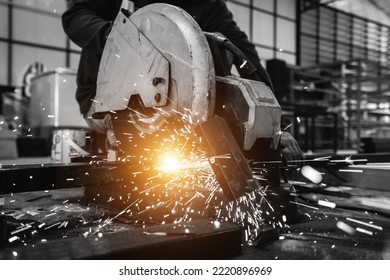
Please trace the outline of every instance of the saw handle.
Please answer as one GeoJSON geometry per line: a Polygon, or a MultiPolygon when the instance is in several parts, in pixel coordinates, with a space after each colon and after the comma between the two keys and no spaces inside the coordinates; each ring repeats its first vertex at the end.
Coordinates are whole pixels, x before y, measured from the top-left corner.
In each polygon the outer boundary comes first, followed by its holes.
{"type": "Polygon", "coordinates": [[[134,2],[130,0],[122,0],[121,9],[122,12],[128,17],[133,13],[135,9],[134,4],[134,2]],[[124,12],[125,11],[127,12],[124,12]]]}
{"type": "Polygon", "coordinates": [[[261,81],[256,72],[258,70],[254,66],[241,50],[237,47],[228,39],[219,33],[215,33],[203,32],[208,40],[208,41],[212,41],[216,42],[218,46],[225,49],[230,51],[234,55],[236,63],[240,65],[237,68],[237,69],[242,78],[250,79],[252,80],[261,81]]]}

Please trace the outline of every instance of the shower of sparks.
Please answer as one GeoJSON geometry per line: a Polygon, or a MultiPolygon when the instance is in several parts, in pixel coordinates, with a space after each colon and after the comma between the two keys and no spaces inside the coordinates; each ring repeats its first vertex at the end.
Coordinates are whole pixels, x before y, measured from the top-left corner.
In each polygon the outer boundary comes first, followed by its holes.
{"type": "Polygon", "coordinates": [[[314,183],[317,184],[321,183],[322,179],[322,175],[320,172],[308,165],[306,165],[302,167],[301,171],[302,175],[314,183]]]}
{"type": "Polygon", "coordinates": [[[19,239],[19,237],[17,236],[13,236],[11,237],[7,240],[11,243],[19,239]]]}
{"type": "Polygon", "coordinates": [[[247,60],[244,59],[241,65],[240,66],[241,70],[247,63],[247,60]]]}
{"type": "MultiPolygon", "coordinates": [[[[260,234],[265,218],[268,224],[274,227],[284,226],[285,222],[281,217],[274,217],[274,210],[266,196],[272,192],[262,188],[245,195],[234,201],[227,201],[212,169],[210,163],[216,158],[230,159],[232,155],[226,154],[216,155],[209,157],[203,147],[202,138],[197,135],[189,110],[185,110],[186,114],[174,112],[174,118],[168,118],[166,112],[160,112],[161,109],[155,109],[166,118],[164,127],[151,134],[140,133],[134,129],[122,132],[118,140],[122,143],[122,147],[129,156],[119,159],[132,163],[136,166],[129,174],[131,185],[127,187],[128,193],[121,193],[121,200],[124,204],[124,209],[113,217],[103,220],[99,225],[99,232],[119,217],[132,219],[139,223],[149,222],[162,224],[171,223],[175,224],[206,216],[213,219],[215,228],[219,228],[222,222],[229,221],[235,222],[246,229],[247,242],[251,242],[260,234]]],[[[253,177],[262,178],[265,168],[257,168],[253,177]]],[[[115,203],[117,197],[110,197],[106,203],[115,203]]],[[[86,232],[85,237],[95,232],[86,232]]]]}
{"type": "Polygon", "coordinates": [[[284,131],[288,130],[292,125],[293,124],[290,124],[286,126],[283,130],[284,131]]]}
{"type": "Polygon", "coordinates": [[[327,156],[323,157],[315,158],[314,161],[326,161],[330,160],[331,156],[327,156]]]}
{"type": "Polygon", "coordinates": [[[292,201],[289,202],[300,206],[301,206],[309,208],[315,210],[319,210],[319,208],[317,207],[315,207],[301,203],[296,202],[292,201]]]}
{"type": "Polygon", "coordinates": [[[354,165],[355,162],[359,162],[360,163],[369,161],[366,159],[352,159],[349,157],[346,158],[342,160],[330,160],[330,163],[347,163],[351,165],[354,165]]]}
{"type": "Polygon", "coordinates": [[[336,206],[336,204],[332,202],[322,200],[318,200],[318,205],[324,206],[327,207],[334,209],[336,206]]]}
{"type": "Polygon", "coordinates": [[[339,229],[351,235],[355,234],[355,229],[349,225],[341,221],[338,221],[336,225],[339,229]]]}
{"type": "Polygon", "coordinates": [[[43,229],[46,230],[47,230],[55,227],[61,224],[61,222],[58,222],[45,228],[43,229]]]}
{"type": "Polygon", "coordinates": [[[352,173],[363,173],[363,170],[346,169],[339,169],[339,172],[344,172],[349,173],[347,172],[352,173]]]}
{"type": "Polygon", "coordinates": [[[369,223],[368,223],[358,220],[351,218],[345,218],[349,221],[370,227],[375,229],[380,230],[382,231],[383,229],[383,227],[379,226],[369,223]]]}
{"type": "Polygon", "coordinates": [[[156,168],[160,170],[167,173],[176,173],[181,171],[182,170],[187,170],[191,168],[199,168],[199,162],[197,161],[193,162],[189,161],[186,161],[182,159],[178,156],[174,154],[167,154],[162,158],[161,163],[161,165],[156,168]]]}
{"type": "Polygon", "coordinates": [[[169,234],[165,232],[143,232],[143,234],[150,236],[166,236],[169,234]]]}
{"type": "Polygon", "coordinates": [[[44,216],[47,217],[52,216],[58,214],[54,212],[55,213],[48,214],[44,216]]]}
{"type": "Polygon", "coordinates": [[[31,225],[29,224],[25,225],[22,225],[22,227],[18,229],[11,232],[11,235],[14,235],[23,231],[27,230],[31,228],[31,225]]]}
{"type": "MultiPolygon", "coordinates": [[[[121,142],[128,145],[129,156],[120,159],[134,163],[135,168],[128,175],[130,184],[126,183],[125,192],[108,198],[106,204],[124,202],[122,210],[110,217],[100,217],[95,223],[95,227],[91,227],[81,233],[85,238],[95,234],[99,238],[103,237],[104,227],[111,225],[116,218],[129,218],[137,224],[144,226],[149,222],[153,224],[179,223],[206,216],[212,219],[212,225],[218,230],[225,221],[233,222],[245,229],[244,233],[247,244],[252,244],[261,233],[261,229],[266,220],[271,227],[281,227],[286,226],[287,216],[276,217],[274,207],[267,199],[273,195],[267,188],[266,176],[267,170],[262,164],[281,164],[281,161],[252,162],[256,167],[251,168],[255,177],[262,184],[262,188],[247,194],[233,201],[227,201],[210,165],[217,158],[231,158],[230,154],[207,156],[202,147],[202,140],[195,132],[195,126],[191,123],[192,115],[176,113],[180,116],[172,124],[166,119],[167,126],[152,134],[139,133],[138,131],[123,131],[121,142]],[[135,155],[131,151],[141,152],[135,155]],[[144,141],[137,142],[140,138],[144,141]]],[[[13,232],[9,242],[18,241],[27,230],[47,230],[53,228],[67,228],[69,221],[60,221],[49,225],[43,223],[34,227],[28,224],[23,224],[13,232]]],[[[301,169],[302,174],[315,184],[321,184],[323,174],[308,165],[301,169]]],[[[337,221],[337,228],[351,235],[357,232],[373,235],[373,232],[360,228],[354,228],[341,221],[337,221]]],[[[337,162],[345,162],[351,165],[365,160],[352,160],[350,156],[343,160],[334,161],[329,157],[321,157],[310,160],[295,161],[303,163],[312,161],[337,162]]],[[[356,220],[348,217],[348,221],[376,229],[382,231],[382,227],[356,220]]],[[[335,208],[336,204],[328,201],[318,200],[318,205],[335,208]]],[[[313,210],[319,210],[319,208],[294,201],[289,202],[313,210]]],[[[144,234],[149,235],[166,236],[165,232],[151,232],[145,231],[144,234]]],[[[47,217],[57,214],[57,207],[51,210],[47,217]]],[[[362,170],[341,170],[339,172],[362,172],[362,170]]],[[[306,184],[306,182],[288,181],[294,184],[306,184]]],[[[91,226],[91,221],[84,221],[84,225],[91,226]]],[[[74,181],[74,178],[66,178],[67,181],[74,181]]],[[[316,218],[305,213],[311,219],[316,218]]],[[[286,236],[282,236],[278,239],[283,240],[286,236]]],[[[185,234],[190,234],[187,228],[185,234]]],[[[91,102],[99,103],[95,99],[91,102]]],[[[161,111],[162,116],[167,113],[161,111]]],[[[92,160],[91,165],[96,161],[92,160]]]]}
{"type": "Polygon", "coordinates": [[[369,235],[373,235],[373,232],[371,231],[366,230],[358,227],[357,229],[356,227],[356,231],[369,235]]]}

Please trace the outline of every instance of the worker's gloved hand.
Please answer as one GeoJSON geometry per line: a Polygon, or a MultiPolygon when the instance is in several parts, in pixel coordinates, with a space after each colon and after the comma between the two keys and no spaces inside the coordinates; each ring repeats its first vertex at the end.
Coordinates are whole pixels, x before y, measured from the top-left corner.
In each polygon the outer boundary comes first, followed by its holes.
{"type": "Polygon", "coordinates": [[[294,137],[288,132],[282,132],[281,137],[281,152],[284,157],[287,161],[298,161],[296,164],[300,165],[300,161],[303,160],[303,153],[298,143],[294,137]]]}
{"type": "Polygon", "coordinates": [[[110,149],[118,146],[118,142],[114,133],[112,118],[110,114],[106,114],[103,120],[104,126],[106,130],[107,140],[106,145],[108,146],[105,148],[110,149]]]}

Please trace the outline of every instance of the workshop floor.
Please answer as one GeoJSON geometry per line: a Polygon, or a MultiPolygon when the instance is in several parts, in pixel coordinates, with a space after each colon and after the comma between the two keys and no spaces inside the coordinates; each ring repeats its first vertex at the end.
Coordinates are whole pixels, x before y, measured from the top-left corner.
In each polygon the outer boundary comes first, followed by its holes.
{"type": "MultiPolygon", "coordinates": [[[[270,242],[257,247],[244,247],[242,254],[236,259],[265,259],[306,260],[310,259],[319,260],[339,259],[346,260],[371,260],[390,259],[390,221],[389,217],[390,213],[388,210],[381,213],[374,211],[358,210],[359,205],[353,205],[352,201],[348,202],[336,209],[326,209],[322,208],[316,210],[305,207],[300,208],[303,219],[298,223],[293,225],[289,228],[278,229],[279,236],[279,240],[270,242]]],[[[310,206],[307,202],[300,201],[310,206]]]]}
{"type": "MultiPolygon", "coordinates": [[[[341,193],[337,190],[333,193],[321,194],[305,191],[298,194],[297,201],[301,218],[299,222],[288,227],[276,229],[279,235],[278,240],[263,242],[257,246],[240,246],[240,239],[225,236],[225,243],[237,247],[232,251],[226,250],[219,258],[248,259],[370,259],[390,259],[390,193],[349,188],[341,193]],[[318,199],[334,202],[338,207],[332,208],[321,206],[314,202],[318,199]]],[[[142,230],[137,233],[143,241],[150,237],[144,234],[151,231],[148,225],[137,223],[109,210],[97,206],[85,205],[83,199],[85,188],[76,188],[3,195],[0,202],[0,209],[8,218],[9,225],[15,224],[10,238],[3,242],[3,250],[0,250],[0,259],[14,258],[15,251],[21,258],[41,258],[45,259],[72,258],[89,258],[104,257],[115,251],[113,247],[107,251],[99,252],[106,244],[102,237],[109,237],[119,233],[128,234],[129,230],[142,230]],[[94,240],[95,244],[91,246],[84,246],[84,252],[70,251],[66,246],[75,246],[75,239],[85,239],[86,244],[94,240]],[[61,244],[59,248],[45,247],[45,244],[61,244]]],[[[160,245],[173,240],[166,240],[166,235],[152,236],[154,242],[160,245]]],[[[134,258],[130,249],[125,258],[134,258]]],[[[158,228],[157,232],[166,232],[167,228],[158,228]]],[[[138,246],[143,246],[146,241],[138,242],[138,246]]],[[[201,253],[198,258],[209,258],[201,253]]],[[[223,240],[221,233],[216,233],[219,238],[223,240]]],[[[212,236],[213,231],[208,231],[207,235],[212,236]]],[[[157,245],[147,243],[148,247],[157,245]]],[[[207,252],[207,248],[203,248],[203,253],[207,252]]],[[[232,233],[238,229],[231,228],[232,233]]],[[[182,258],[193,258],[188,256],[182,258]]],[[[122,246],[126,247],[123,241],[122,246]]]]}
{"type": "Polygon", "coordinates": [[[119,212],[86,203],[84,199],[85,188],[72,188],[1,195],[0,200],[0,259],[181,259],[203,259],[208,258],[217,259],[231,257],[238,254],[241,248],[240,243],[241,237],[239,229],[236,225],[229,223],[222,223],[216,226],[207,219],[203,219],[177,224],[155,224],[137,220],[126,215],[125,211],[119,212]],[[217,249],[225,244],[231,245],[221,252],[217,249]]]}

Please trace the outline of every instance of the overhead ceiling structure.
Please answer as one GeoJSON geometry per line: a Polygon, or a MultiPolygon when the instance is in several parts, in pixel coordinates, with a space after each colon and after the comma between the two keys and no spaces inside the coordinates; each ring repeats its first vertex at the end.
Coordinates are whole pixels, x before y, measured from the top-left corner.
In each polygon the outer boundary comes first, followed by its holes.
{"type": "Polygon", "coordinates": [[[311,1],[306,1],[304,10],[312,9],[317,7],[321,5],[326,5],[351,14],[387,25],[390,25],[390,0],[309,0],[311,1]]]}
{"type": "Polygon", "coordinates": [[[338,9],[370,20],[379,22],[386,25],[390,25],[390,0],[339,0],[329,1],[323,0],[319,2],[321,2],[330,6],[338,9]]]}

